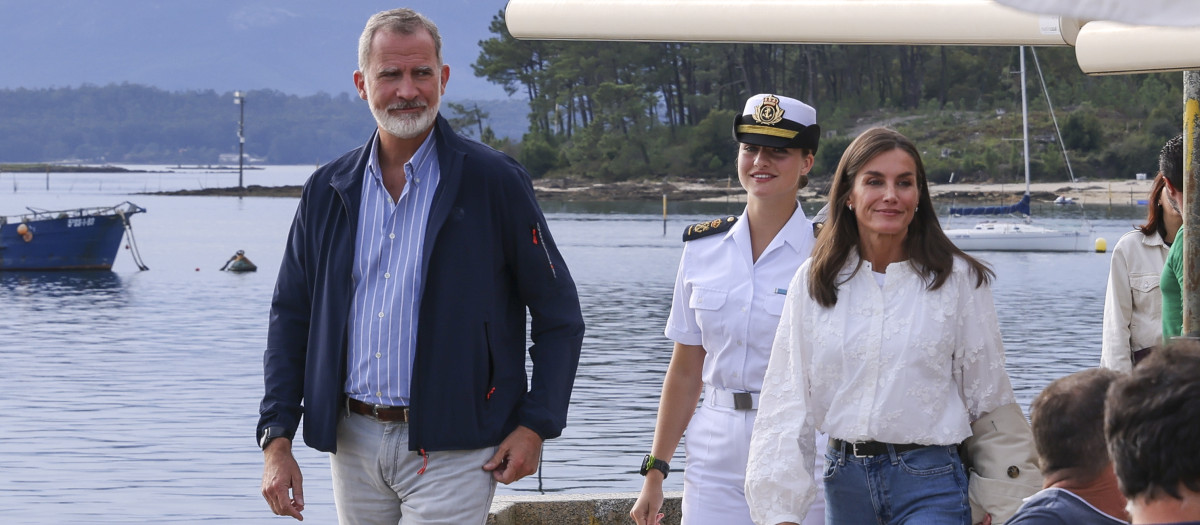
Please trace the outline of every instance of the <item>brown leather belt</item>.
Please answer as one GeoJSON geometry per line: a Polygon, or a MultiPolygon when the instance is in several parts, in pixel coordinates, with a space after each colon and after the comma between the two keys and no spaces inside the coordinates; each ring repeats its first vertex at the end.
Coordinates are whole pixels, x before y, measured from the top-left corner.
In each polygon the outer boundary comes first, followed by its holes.
{"type": "Polygon", "coordinates": [[[890,444],[897,454],[926,447],[929,445],[911,444],[892,444],[874,441],[860,442],[850,442],[835,438],[829,439],[829,446],[836,450],[840,450],[858,457],[870,457],[889,454],[888,447],[890,444]]]}
{"type": "Polygon", "coordinates": [[[372,417],[382,422],[408,422],[409,408],[404,406],[386,406],[367,403],[348,397],[347,406],[348,410],[352,412],[372,417]]]}

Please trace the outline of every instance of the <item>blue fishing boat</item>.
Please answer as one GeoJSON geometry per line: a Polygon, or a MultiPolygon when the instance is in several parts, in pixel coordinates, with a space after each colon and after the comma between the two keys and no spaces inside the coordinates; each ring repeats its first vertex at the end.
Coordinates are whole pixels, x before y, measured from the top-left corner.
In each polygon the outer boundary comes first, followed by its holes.
{"type": "Polygon", "coordinates": [[[28,208],[28,213],[14,216],[0,217],[0,271],[23,270],[110,270],[124,235],[128,232],[135,262],[141,270],[147,269],[137,252],[129,217],[135,214],[146,212],[143,208],[127,201],[110,207],[82,208],[52,211],[28,208]]]}

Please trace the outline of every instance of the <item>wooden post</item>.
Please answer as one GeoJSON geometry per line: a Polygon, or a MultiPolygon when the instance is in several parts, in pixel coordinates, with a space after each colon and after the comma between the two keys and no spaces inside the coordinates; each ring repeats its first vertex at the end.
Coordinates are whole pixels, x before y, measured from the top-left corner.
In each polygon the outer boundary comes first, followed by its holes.
{"type": "Polygon", "coordinates": [[[1182,334],[1186,336],[1200,336],[1200,296],[1197,292],[1200,288],[1200,157],[1196,147],[1200,142],[1200,86],[1200,71],[1185,71],[1184,76],[1184,98],[1185,106],[1183,128],[1184,190],[1184,225],[1187,231],[1185,239],[1183,260],[1184,276],[1182,295],[1183,319],[1182,334]]]}

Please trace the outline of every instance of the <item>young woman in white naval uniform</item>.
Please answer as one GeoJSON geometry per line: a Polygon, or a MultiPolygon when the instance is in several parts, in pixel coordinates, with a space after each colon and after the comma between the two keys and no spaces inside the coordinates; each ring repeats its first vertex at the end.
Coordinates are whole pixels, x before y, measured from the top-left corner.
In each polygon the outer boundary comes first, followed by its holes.
{"type": "MultiPolygon", "coordinates": [[[[757,399],[789,282],[814,245],[813,226],[798,204],[797,191],[806,185],[820,135],[815,109],[795,99],[762,93],[750,98],[734,122],[733,134],[738,143],[738,176],[748,195],[745,211],[738,217],[723,217],[688,227],[665,335],[676,343],[664,382],[651,452],[643,461],[641,471],[645,478],[642,491],[630,514],[638,525],[657,524],[663,499],[663,480],[670,471],[669,464],[686,429],[683,513],[683,525],[738,525],[751,523],[743,487],[749,444],[757,407],[757,399]]],[[[807,523],[824,523],[823,514],[817,511],[807,523]]]]}

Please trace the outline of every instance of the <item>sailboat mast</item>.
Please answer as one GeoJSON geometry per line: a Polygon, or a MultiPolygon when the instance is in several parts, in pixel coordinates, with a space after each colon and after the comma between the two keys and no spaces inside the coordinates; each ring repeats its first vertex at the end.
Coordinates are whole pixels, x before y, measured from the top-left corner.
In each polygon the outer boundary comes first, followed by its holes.
{"type": "Polygon", "coordinates": [[[1029,142],[1028,119],[1027,99],[1026,90],[1026,75],[1024,51],[1024,46],[1019,46],[1020,58],[1020,73],[1023,129],[1023,146],[1024,170],[1026,189],[1026,195],[1031,195],[1030,180],[1030,165],[1029,142]]]}

